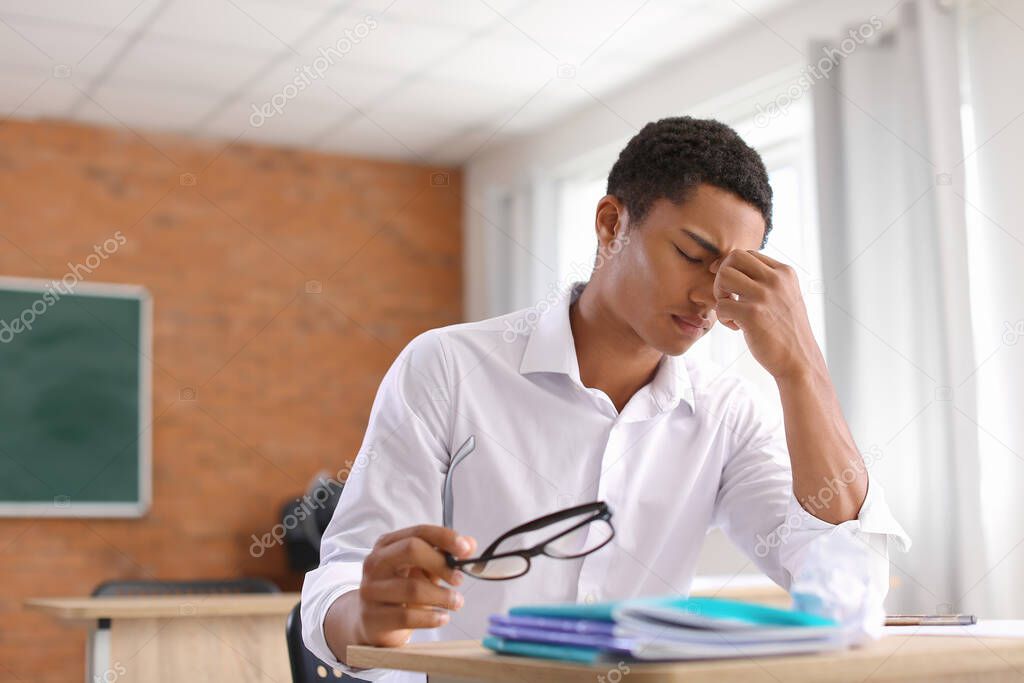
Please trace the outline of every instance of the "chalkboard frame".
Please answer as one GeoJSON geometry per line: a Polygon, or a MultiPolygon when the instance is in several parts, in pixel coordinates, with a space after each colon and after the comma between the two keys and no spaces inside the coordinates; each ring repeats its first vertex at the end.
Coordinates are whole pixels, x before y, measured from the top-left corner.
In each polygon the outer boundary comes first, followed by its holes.
{"type": "MultiPolygon", "coordinates": [[[[72,292],[61,297],[79,296],[136,299],[139,305],[138,398],[139,436],[137,441],[138,481],[138,500],[127,502],[91,502],[77,503],[73,500],[58,506],[57,501],[13,502],[0,500],[0,518],[24,517],[71,518],[142,518],[148,512],[152,502],[152,315],[153,301],[149,290],[141,285],[114,283],[99,283],[79,281],[72,292]]],[[[44,293],[61,283],[54,280],[0,275],[0,290],[44,293]]]]}

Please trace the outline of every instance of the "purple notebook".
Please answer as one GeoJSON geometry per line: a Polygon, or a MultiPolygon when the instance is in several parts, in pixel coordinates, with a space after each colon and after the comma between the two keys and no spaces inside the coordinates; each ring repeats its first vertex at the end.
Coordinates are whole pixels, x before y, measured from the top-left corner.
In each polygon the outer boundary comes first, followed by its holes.
{"type": "Polygon", "coordinates": [[[614,635],[615,624],[612,622],[587,619],[563,618],[535,616],[515,615],[508,616],[499,614],[490,615],[491,626],[516,627],[546,630],[560,632],[588,634],[597,634],[610,636],[614,635]]]}
{"type": "Polygon", "coordinates": [[[510,640],[591,648],[629,654],[633,645],[632,640],[599,633],[586,633],[550,630],[549,629],[498,625],[492,623],[487,634],[510,640]]]}

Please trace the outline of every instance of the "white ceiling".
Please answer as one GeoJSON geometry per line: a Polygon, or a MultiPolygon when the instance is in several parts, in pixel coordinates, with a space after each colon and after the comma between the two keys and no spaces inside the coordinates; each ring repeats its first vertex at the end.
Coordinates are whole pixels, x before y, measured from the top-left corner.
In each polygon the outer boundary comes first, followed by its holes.
{"type": "Polygon", "coordinates": [[[610,91],[744,23],[755,20],[791,0],[348,0],[89,0],[0,0],[0,119],[45,117],[127,127],[142,135],[152,130],[434,163],[462,163],[498,143],[600,100],[610,91]],[[276,98],[285,106],[256,127],[252,110],[276,98]],[[321,78],[302,77],[302,69],[327,66],[321,78]],[[310,84],[301,90],[285,88],[297,78],[310,84]],[[330,61],[319,55],[342,42],[330,61]]]}

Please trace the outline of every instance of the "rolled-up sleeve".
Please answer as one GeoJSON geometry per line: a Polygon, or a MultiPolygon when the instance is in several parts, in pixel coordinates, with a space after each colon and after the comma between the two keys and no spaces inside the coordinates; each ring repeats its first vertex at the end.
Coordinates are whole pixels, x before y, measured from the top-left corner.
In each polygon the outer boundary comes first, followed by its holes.
{"type": "Polygon", "coordinates": [[[419,335],[404,348],[388,370],[377,391],[360,451],[351,465],[340,500],[322,540],[320,566],[306,574],[302,589],[301,616],[305,646],[324,662],[365,680],[376,680],[389,672],[383,669],[353,669],[337,661],[327,644],[322,626],[329,607],[343,594],[360,587],[363,561],[381,535],[416,524],[442,524],[441,491],[449,456],[452,387],[440,331],[432,330],[419,335]]]}
{"type": "MultiPolygon", "coordinates": [[[[738,379],[726,416],[728,449],[719,486],[713,521],[763,572],[792,595],[795,607],[836,619],[846,627],[851,642],[878,637],[885,622],[883,602],[889,587],[889,549],[891,540],[902,551],[908,551],[912,541],[888,509],[880,482],[870,476],[866,495],[857,518],[834,525],[816,517],[805,509],[795,497],[783,418],[765,410],[764,397],[746,380],[738,379]]],[[[824,481],[814,504],[826,505],[857,473],[851,470],[833,481],[824,481]]],[[[873,458],[864,457],[866,465],[873,458]]]]}

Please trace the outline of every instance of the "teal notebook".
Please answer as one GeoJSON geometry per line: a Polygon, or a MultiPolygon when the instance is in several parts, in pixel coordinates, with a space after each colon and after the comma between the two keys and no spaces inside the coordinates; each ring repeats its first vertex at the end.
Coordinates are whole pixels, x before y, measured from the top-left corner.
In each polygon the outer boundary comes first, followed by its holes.
{"type": "Polygon", "coordinates": [[[794,610],[787,610],[751,603],[711,597],[649,597],[590,604],[564,603],[513,607],[509,611],[510,615],[551,617],[605,621],[616,621],[616,615],[625,611],[634,613],[638,611],[663,618],[669,615],[674,623],[715,628],[744,627],[836,627],[835,621],[811,613],[794,610]]]}
{"type": "Polygon", "coordinates": [[[509,654],[590,664],[602,661],[605,656],[601,649],[525,641],[512,640],[489,635],[484,637],[482,643],[484,647],[501,654],[509,654]]]}
{"type": "Polygon", "coordinates": [[[508,614],[514,616],[539,616],[572,619],[584,619],[613,622],[613,610],[625,601],[612,601],[608,602],[590,604],[568,603],[560,603],[544,605],[528,605],[509,608],[508,614]]]}

